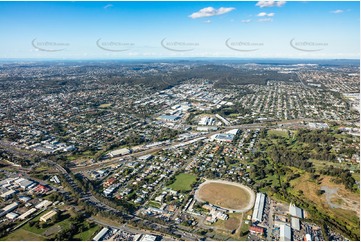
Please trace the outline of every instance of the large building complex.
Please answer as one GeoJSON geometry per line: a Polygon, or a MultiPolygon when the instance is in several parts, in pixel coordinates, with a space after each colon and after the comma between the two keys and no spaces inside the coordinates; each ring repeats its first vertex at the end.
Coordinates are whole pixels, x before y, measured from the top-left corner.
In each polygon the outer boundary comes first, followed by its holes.
{"type": "Polygon", "coordinates": [[[262,217],[265,203],[265,198],[266,198],[265,194],[261,193],[257,193],[256,200],[255,199],[255,204],[252,217],[252,221],[258,221],[258,222],[262,221],[262,217]]]}

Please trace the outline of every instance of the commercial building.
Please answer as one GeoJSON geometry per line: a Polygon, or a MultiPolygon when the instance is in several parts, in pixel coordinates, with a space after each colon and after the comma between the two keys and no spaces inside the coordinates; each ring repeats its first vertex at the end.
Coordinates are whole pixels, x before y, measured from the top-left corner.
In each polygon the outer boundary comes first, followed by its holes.
{"type": "Polygon", "coordinates": [[[239,131],[239,129],[233,129],[226,132],[228,134],[237,135],[239,131]]]}
{"type": "Polygon", "coordinates": [[[16,180],[15,179],[14,183],[18,184],[21,188],[25,190],[25,189],[29,189],[34,186],[35,186],[35,183],[32,181],[28,180],[24,178],[20,178],[16,180]]]}
{"type": "Polygon", "coordinates": [[[104,236],[109,232],[109,229],[108,228],[104,228],[91,240],[96,241],[101,241],[104,236]]]}
{"type": "Polygon", "coordinates": [[[227,133],[225,134],[217,134],[212,136],[211,139],[214,140],[222,142],[232,142],[234,138],[235,135],[231,134],[227,134],[227,133]]]}
{"type": "Polygon", "coordinates": [[[198,131],[204,132],[215,131],[219,128],[215,126],[199,126],[195,129],[198,131]]]}
{"type": "Polygon", "coordinates": [[[131,150],[127,148],[123,148],[121,149],[115,150],[109,153],[110,158],[111,157],[114,157],[126,155],[131,153],[131,150]]]}
{"type": "Polygon", "coordinates": [[[0,210],[0,217],[1,217],[14,210],[18,207],[19,203],[17,202],[13,202],[15,203],[12,203],[6,206],[0,210]]]}
{"type": "Polygon", "coordinates": [[[16,194],[16,191],[14,190],[9,190],[4,193],[0,195],[0,197],[4,199],[5,201],[10,198],[13,197],[14,194],[16,194]]]}
{"type": "Polygon", "coordinates": [[[138,160],[147,161],[153,158],[153,155],[149,154],[147,155],[145,155],[138,158],[138,160]]]}
{"type": "Polygon", "coordinates": [[[167,121],[174,122],[180,119],[180,118],[179,116],[171,115],[162,115],[157,118],[160,119],[164,121],[167,121]]]}
{"type": "Polygon", "coordinates": [[[44,215],[40,217],[40,221],[45,222],[45,223],[52,219],[58,212],[54,210],[50,211],[44,215]]]}
{"type": "Polygon", "coordinates": [[[51,205],[52,203],[52,202],[47,200],[43,200],[43,201],[36,205],[35,208],[38,209],[45,208],[51,205]]]}
{"type": "Polygon", "coordinates": [[[6,217],[7,218],[11,220],[16,219],[19,215],[17,213],[11,212],[7,214],[6,217]]]}
{"type": "Polygon", "coordinates": [[[214,115],[219,119],[226,125],[230,125],[230,122],[226,119],[218,114],[214,115]]]}
{"type": "Polygon", "coordinates": [[[286,225],[281,225],[280,228],[280,241],[291,241],[292,239],[291,230],[290,226],[286,225]]]}
{"type": "Polygon", "coordinates": [[[261,193],[257,193],[257,194],[256,198],[253,212],[252,219],[253,222],[257,221],[261,222],[262,220],[263,213],[265,202],[265,194],[261,193]]]}
{"type": "Polygon", "coordinates": [[[33,187],[32,191],[38,193],[42,193],[44,194],[51,190],[48,186],[42,185],[41,184],[37,185],[34,189],[33,187]]]}
{"type": "Polygon", "coordinates": [[[210,125],[214,125],[215,119],[210,117],[202,117],[198,124],[199,125],[206,126],[210,125]]]}
{"type": "Polygon", "coordinates": [[[57,184],[60,184],[60,180],[59,179],[56,175],[49,180],[57,184]]]}
{"type": "Polygon", "coordinates": [[[21,220],[23,220],[30,216],[32,214],[36,212],[38,210],[35,208],[31,208],[31,209],[20,215],[19,218],[21,220]]]}
{"type": "Polygon", "coordinates": [[[290,215],[294,217],[301,218],[303,218],[303,209],[300,208],[291,203],[290,202],[289,211],[290,215]]]}
{"type": "Polygon", "coordinates": [[[19,199],[20,202],[26,203],[31,200],[31,198],[27,196],[20,196],[19,199]]]}
{"type": "Polygon", "coordinates": [[[253,234],[263,235],[264,233],[264,229],[263,227],[255,226],[250,226],[249,229],[250,233],[253,234]]]}
{"type": "Polygon", "coordinates": [[[148,234],[146,234],[139,240],[142,241],[156,241],[157,240],[157,236],[148,234]]]}
{"type": "Polygon", "coordinates": [[[291,225],[292,229],[299,231],[301,229],[300,224],[300,220],[298,218],[292,217],[291,218],[291,225]]]}

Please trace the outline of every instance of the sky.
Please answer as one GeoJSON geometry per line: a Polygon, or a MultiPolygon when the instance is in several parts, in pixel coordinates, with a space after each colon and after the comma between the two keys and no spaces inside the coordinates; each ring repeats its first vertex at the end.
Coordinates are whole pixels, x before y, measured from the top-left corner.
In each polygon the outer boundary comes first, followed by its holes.
{"type": "Polygon", "coordinates": [[[73,59],[125,59],[210,57],[263,58],[291,58],[360,59],[360,2],[330,1],[315,2],[311,1],[271,1],[223,2],[219,1],[155,2],[104,2],[0,2],[0,58],[73,59]]]}

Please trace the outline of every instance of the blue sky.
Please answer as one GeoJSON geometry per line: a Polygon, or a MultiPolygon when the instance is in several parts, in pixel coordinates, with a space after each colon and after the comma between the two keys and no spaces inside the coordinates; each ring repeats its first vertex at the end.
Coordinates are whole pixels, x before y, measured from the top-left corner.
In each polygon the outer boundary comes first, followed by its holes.
{"type": "Polygon", "coordinates": [[[228,57],[251,58],[354,58],[359,59],[360,53],[360,2],[331,1],[315,2],[310,1],[294,2],[208,2],[204,1],[190,2],[105,2],[0,2],[0,31],[1,35],[0,58],[49,58],[72,59],[162,58],[177,57],[228,57]]]}

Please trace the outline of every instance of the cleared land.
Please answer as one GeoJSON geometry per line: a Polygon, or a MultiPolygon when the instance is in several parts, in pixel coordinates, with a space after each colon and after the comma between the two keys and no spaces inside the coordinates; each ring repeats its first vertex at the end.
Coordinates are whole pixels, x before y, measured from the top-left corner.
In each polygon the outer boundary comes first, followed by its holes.
{"type": "Polygon", "coordinates": [[[197,177],[196,175],[186,173],[182,173],[178,175],[177,174],[175,182],[168,186],[170,188],[176,191],[190,191],[192,188],[192,184],[196,181],[197,177]]]}
{"type": "Polygon", "coordinates": [[[313,181],[307,172],[300,177],[290,182],[293,188],[289,191],[297,196],[299,190],[303,192],[302,197],[314,203],[318,209],[328,214],[331,218],[336,218],[346,224],[348,228],[358,234],[359,234],[359,227],[360,203],[359,194],[353,193],[348,190],[341,184],[336,184],[332,182],[332,177],[328,176],[324,176],[316,181],[313,181]],[[326,192],[321,195],[317,195],[317,190],[323,190],[326,192]]]}
{"type": "Polygon", "coordinates": [[[249,210],[253,207],[255,198],[254,192],[249,188],[243,185],[236,183],[229,182],[217,180],[212,181],[208,180],[200,185],[195,194],[195,198],[199,201],[204,202],[209,202],[209,203],[220,207],[238,212],[244,212],[249,210]]]}

